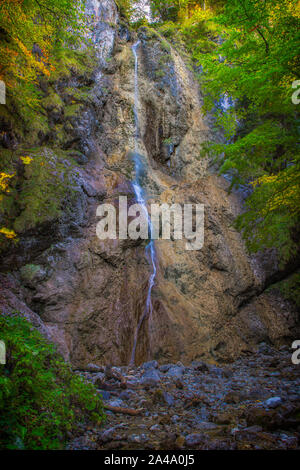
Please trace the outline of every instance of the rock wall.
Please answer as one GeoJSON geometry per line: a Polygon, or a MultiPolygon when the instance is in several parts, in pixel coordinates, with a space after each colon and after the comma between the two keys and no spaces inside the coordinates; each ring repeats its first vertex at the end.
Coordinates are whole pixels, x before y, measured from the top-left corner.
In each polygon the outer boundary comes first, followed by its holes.
{"type": "MultiPolygon", "coordinates": [[[[146,164],[145,185],[150,201],[173,203],[205,203],[205,244],[202,250],[195,252],[185,250],[185,241],[157,241],[158,273],[153,293],[153,315],[149,321],[145,321],[139,335],[136,357],[137,364],[152,358],[163,362],[180,360],[186,363],[199,358],[214,362],[230,361],[254,348],[262,340],[279,346],[296,334],[297,314],[290,305],[276,294],[265,293],[267,275],[262,261],[247,256],[241,237],[232,227],[232,222],[242,208],[238,195],[228,195],[226,181],[209,172],[207,162],[199,157],[201,146],[212,134],[211,122],[201,113],[202,99],[199,87],[183,58],[153,30],[141,28],[138,33],[141,44],[139,49],[140,149],[146,164]]],[[[96,235],[96,209],[100,202],[114,203],[117,209],[119,196],[126,195],[129,203],[135,202],[132,188],[133,168],[130,153],[134,148],[134,64],[131,46],[138,38],[121,23],[113,0],[89,0],[86,13],[94,29],[92,36],[99,60],[90,88],[91,103],[72,121],[71,151],[80,150],[82,160],[76,169],[78,192],[71,224],[67,214],[57,224],[48,233],[29,234],[22,250],[8,255],[3,263],[6,273],[2,275],[1,299],[4,313],[14,310],[23,311],[57,344],[64,357],[77,367],[84,367],[89,363],[123,365],[129,363],[136,328],[144,310],[151,267],[145,254],[145,242],[128,240],[100,242],[96,235]],[[43,236],[49,242],[32,250],[32,239],[41,240],[43,236]]]]}

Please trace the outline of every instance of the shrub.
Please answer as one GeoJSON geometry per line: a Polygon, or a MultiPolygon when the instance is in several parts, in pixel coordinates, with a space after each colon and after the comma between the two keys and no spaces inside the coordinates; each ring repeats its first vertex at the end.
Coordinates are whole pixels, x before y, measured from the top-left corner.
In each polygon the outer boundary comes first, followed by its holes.
{"type": "Polygon", "coordinates": [[[63,361],[56,351],[54,346],[48,343],[43,337],[25,318],[15,315],[9,317],[0,315],[0,338],[5,342],[7,351],[6,365],[0,365],[0,449],[29,449],[38,450],[61,449],[65,446],[67,432],[76,430],[80,424],[88,421],[100,425],[104,418],[102,403],[93,386],[84,382],[82,378],[72,373],[70,366],[63,361]]]}

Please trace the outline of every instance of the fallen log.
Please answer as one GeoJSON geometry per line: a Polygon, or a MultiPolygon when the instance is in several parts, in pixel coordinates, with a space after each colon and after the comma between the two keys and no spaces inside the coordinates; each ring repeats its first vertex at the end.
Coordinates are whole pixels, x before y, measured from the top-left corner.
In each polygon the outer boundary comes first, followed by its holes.
{"type": "Polygon", "coordinates": [[[143,409],[136,409],[138,410],[133,409],[120,407],[116,407],[105,404],[104,403],[104,408],[115,413],[127,414],[132,416],[136,416],[142,413],[143,409]]]}

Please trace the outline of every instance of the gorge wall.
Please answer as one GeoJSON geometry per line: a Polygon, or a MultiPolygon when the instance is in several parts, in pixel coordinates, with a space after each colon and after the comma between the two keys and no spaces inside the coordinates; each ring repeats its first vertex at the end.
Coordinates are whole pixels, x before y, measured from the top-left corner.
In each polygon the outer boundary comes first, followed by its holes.
{"type": "MultiPolygon", "coordinates": [[[[157,278],[152,292],[153,314],[143,325],[139,333],[136,354],[136,363],[151,359],[167,362],[179,360],[186,363],[199,358],[212,362],[227,362],[251,351],[262,341],[279,346],[294,337],[297,331],[297,311],[276,292],[265,291],[278,270],[275,257],[269,254],[251,257],[247,253],[240,235],[231,227],[235,217],[242,209],[242,198],[239,193],[228,195],[226,180],[217,176],[200,154],[202,143],[214,137],[212,119],[203,115],[201,91],[186,60],[153,30],[145,27],[133,34],[120,19],[114,0],[87,0],[87,17],[93,28],[91,35],[99,62],[91,79],[86,82],[89,98],[75,115],[68,116],[62,111],[62,124],[68,137],[65,146],[78,163],[73,175],[76,185],[76,199],[65,201],[64,215],[46,226],[24,234],[17,248],[6,254],[2,261],[1,307],[4,312],[17,311],[24,313],[58,346],[64,357],[76,367],[83,367],[90,363],[122,365],[129,363],[136,329],[145,306],[151,267],[146,255],[144,241],[116,240],[101,242],[96,235],[96,208],[100,203],[111,202],[118,208],[119,196],[127,196],[129,204],[136,202],[131,182],[134,177],[132,158],[135,130],[133,110],[134,98],[134,59],[131,46],[140,38],[139,57],[140,134],[139,151],[145,162],[144,186],[150,201],[172,203],[200,203],[205,205],[205,245],[201,251],[186,251],[184,240],[156,241],[157,263],[157,278]]],[[[82,87],[82,79],[74,73],[71,82],[57,82],[56,91],[67,105],[66,89],[71,86],[76,89],[82,87]]]]}

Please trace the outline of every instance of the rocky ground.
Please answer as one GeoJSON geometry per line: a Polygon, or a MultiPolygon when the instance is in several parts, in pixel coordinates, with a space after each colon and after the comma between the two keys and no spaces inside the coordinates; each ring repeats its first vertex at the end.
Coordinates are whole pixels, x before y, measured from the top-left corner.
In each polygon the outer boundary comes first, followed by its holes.
{"type": "Polygon", "coordinates": [[[241,359],[231,364],[221,367],[198,361],[187,367],[180,363],[159,366],[156,361],[145,363],[139,367],[101,367],[89,364],[89,371],[79,372],[89,381],[93,382],[103,397],[107,413],[107,421],[101,429],[83,427],[80,434],[71,438],[69,449],[122,450],[172,450],[176,449],[205,450],[230,449],[234,450],[269,449],[300,449],[300,366],[293,365],[291,359],[292,352],[286,346],[277,351],[262,342],[256,354],[241,359]]]}

